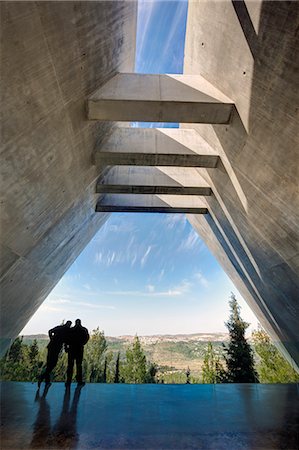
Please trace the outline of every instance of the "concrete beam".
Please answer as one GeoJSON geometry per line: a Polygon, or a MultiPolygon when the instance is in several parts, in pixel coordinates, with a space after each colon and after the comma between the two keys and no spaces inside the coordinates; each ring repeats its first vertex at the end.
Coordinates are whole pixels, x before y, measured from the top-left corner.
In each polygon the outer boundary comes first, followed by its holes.
{"type": "Polygon", "coordinates": [[[186,123],[198,123],[225,124],[229,123],[234,103],[209,82],[199,75],[182,75],[119,73],[88,98],[88,116],[89,120],[115,121],[175,122],[186,123]]]}
{"type": "Polygon", "coordinates": [[[126,165],[149,166],[199,167],[216,168],[219,158],[217,154],[212,148],[198,133],[191,129],[157,128],[158,129],[146,128],[127,128],[116,128],[108,138],[95,153],[95,163],[101,167],[104,165],[126,165]]]}
{"type": "Polygon", "coordinates": [[[208,212],[205,202],[201,199],[197,197],[182,197],[178,195],[126,195],[108,194],[100,198],[96,206],[96,212],[124,212],[165,213],[180,213],[203,214],[207,214],[208,212]]]}
{"type": "Polygon", "coordinates": [[[207,196],[211,195],[211,189],[206,181],[199,175],[197,170],[192,168],[179,168],[167,167],[163,168],[153,167],[123,166],[116,166],[111,168],[105,176],[101,176],[97,182],[96,191],[98,193],[141,194],[161,194],[198,195],[207,196]]]}

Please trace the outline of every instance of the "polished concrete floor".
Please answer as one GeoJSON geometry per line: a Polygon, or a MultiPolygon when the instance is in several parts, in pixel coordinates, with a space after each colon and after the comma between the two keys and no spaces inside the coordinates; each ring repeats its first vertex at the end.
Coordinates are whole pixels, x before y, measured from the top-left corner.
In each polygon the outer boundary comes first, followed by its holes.
{"type": "Polygon", "coordinates": [[[299,448],[298,426],[299,412],[299,394],[297,385],[123,385],[88,384],[80,390],[74,385],[67,391],[62,383],[53,383],[45,394],[42,387],[38,394],[36,385],[28,383],[3,382],[1,388],[1,449],[12,449],[17,450],[30,448],[49,449],[169,449],[248,450],[281,449],[294,450],[299,448]]]}

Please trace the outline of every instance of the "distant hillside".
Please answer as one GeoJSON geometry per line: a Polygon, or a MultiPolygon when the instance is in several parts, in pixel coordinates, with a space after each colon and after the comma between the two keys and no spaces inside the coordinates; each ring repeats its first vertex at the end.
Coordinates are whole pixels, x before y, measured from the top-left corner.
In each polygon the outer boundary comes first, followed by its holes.
{"type": "MultiPolygon", "coordinates": [[[[164,374],[164,378],[169,374],[172,378],[174,373],[184,373],[189,366],[194,376],[198,376],[201,370],[205,351],[207,347],[208,342],[212,342],[216,351],[221,353],[222,349],[222,342],[228,341],[228,334],[224,333],[198,333],[194,334],[160,335],[139,336],[141,343],[148,360],[156,363],[164,374]]],[[[106,336],[108,347],[107,351],[112,351],[115,355],[120,351],[121,359],[125,358],[125,354],[128,347],[133,341],[135,336],[131,335],[125,335],[116,337],[106,336]]],[[[23,342],[29,345],[36,339],[40,348],[45,348],[48,341],[48,336],[43,333],[38,335],[28,335],[23,337],[23,342]]]]}

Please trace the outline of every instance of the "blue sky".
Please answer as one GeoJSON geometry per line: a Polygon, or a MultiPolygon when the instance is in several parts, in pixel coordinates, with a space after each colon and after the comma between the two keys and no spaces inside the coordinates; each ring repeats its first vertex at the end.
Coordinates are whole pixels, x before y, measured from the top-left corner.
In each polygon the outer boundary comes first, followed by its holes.
{"type": "MultiPolygon", "coordinates": [[[[79,316],[86,327],[93,329],[98,326],[108,335],[139,334],[167,334],[227,331],[223,323],[228,317],[228,301],[231,291],[235,292],[242,307],[242,316],[256,328],[257,321],[246,304],[200,238],[183,215],[139,214],[112,214],[108,220],[77,259],[24,329],[22,334],[43,333],[64,319],[74,320],[79,316]]],[[[156,2],[140,1],[138,15],[136,58],[136,72],[153,73],[182,73],[183,65],[185,30],[188,4],[184,1],[172,2],[168,1],[156,2]]],[[[163,124],[141,124],[135,123],[134,126],[163,126],[163,124]]]]}

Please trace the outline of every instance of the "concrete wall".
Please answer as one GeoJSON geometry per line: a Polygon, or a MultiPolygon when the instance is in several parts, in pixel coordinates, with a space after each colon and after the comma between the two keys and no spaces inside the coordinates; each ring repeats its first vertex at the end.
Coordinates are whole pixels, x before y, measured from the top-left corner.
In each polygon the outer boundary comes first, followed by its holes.
{"type": "Polygon", "coordinates": [[[299,6],[297,2],[274,1],[239,2],[223,1],[191,1],[189,5],[185,51],[184,72],[188,74],[200,74],[235,102],[238,111],[229,126],[193,125],[197,130],[221,156],[222,162],[217,170],[201,169],[201,173],[211,185],[215,195],[207,198],[210,216],[189,216],[191,223],[200,234],[245,298],[275,339],[280,340],[289,355],[299,364],[299,291],[298,268],[299,264],[298,245],[299,202],[298,181],[299,169],[298,146],[298,106],[299,100],[298,77],[298,41],[299,6]]]}
{"type": "Polygon", "coordinates": [[[87,120],[85,108],[86,98],[119,71],[134,71],[137,3],[123,1],[75,2],[47,2],[1,2],[1,104],[2,108],[1,159],[1,342],[3,350],[20,331],[58,281],[106,219],[107,214],[95,213],[95,181],[99,174],[92,162],[92,156],[95,146],[111,127],[111,123],[101,124],[87,120]]]}

